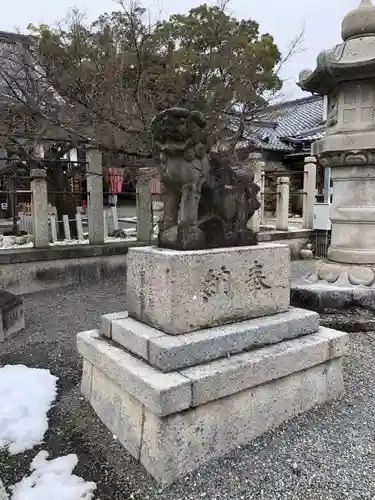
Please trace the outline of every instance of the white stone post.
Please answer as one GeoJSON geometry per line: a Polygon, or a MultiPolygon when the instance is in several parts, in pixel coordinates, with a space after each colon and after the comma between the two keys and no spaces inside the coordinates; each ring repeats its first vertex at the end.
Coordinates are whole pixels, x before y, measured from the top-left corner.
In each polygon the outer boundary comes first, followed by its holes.
{"type": "Polygon", "coordinates": [[[277,189],[276,212],[276,230],[284,231],[288,230],[289,202],[289,186],[290,182],[289,177],[278,177],[277,180],[277,189]]]}
{"type": "Polygon", "coordinates": [[[87,181],[88,203],[88,231],[90,244],[104,244],[104,215],[103,192],[102,169],[102,153],[96,149],[89,149],[86,154],[87,162],[87,181]]]}
{"type": "Polygon", "coordinates": [[[58,240],[57,231],[57,223],[56,216],[51,215],[50,218],[51,234],[52,242],[54,243],[58,240]]]}
{"type": "Polygon", "coordinates": [[[78,212],[75,215],[76,220],[77,234],[78,240],[84,240],[83,226],[82,223],[82,214],[78,212]]]}
{"type": "MultiPolygon", "coordinates": [[[[113,230],[115,231],[119,230],[119,225],[117,212],[117,208],[118,207],[114,206],[112,207],[111,208],[111,213],[113,226],[113,230]]],[[[117,198],[117,195],[116,196],[117,198]]]]}
{"type": "Polygon", "coordinates": [[[306,157],[304,165],[304,186],[303,188],[304,192],[303,199],[303,225],[304,229],[312,229],[313,227],[314,204],[316,199],[315,195],[316,189],[316,157],[306,157]]]}
{"type": "Polygon", "coordinates": [[[249,155],[249,159],[252,163],[252,168],[254,175],[254,183],[258,185],[260,189],[258,195],[258,199],[261,205],[261,207],[254,213],[253,217],[249,220],[248,224],[248,228],[253,230],[255,232],[259,232],[261,223],[263,222],[264,210],[264,168],[265,164],[262,160],[262,155],[259,153],[252,153],[249,155]]]}
{"type": "Polygon", "coordinates": [[[138,179],[136,192],[137,191],[136,203],[137,205],[137,236],[138,240],[147,243],[151,242],[152,238],[153,228],[152,199],[151,191],[150,190],[149,181],[145,179],[138,179]]]}
{"type": "Polygon", "coordinates": [[[108,225],[109,227],[108,220],[108,216],[107,212],[104,212],[103,223],[104,234],[104,238],[107,238],[109,234],[109,230],[108,225]]]}
{"type": "Polygon", "coordinates": [[[69,241],[71,240],[71,236],[70,225],[69,216],[66,214],[62,216],[63,221],[64,235],[65,239],[69,241]]]}
{"type": "Polygon", "coordinates": [[[46,173],[44,169],[37,168],[30,171],[31,179],[32,203],[32,216],[33,230],[34,248],[45,248],[49,246],[48,208],[48,199],[47,190],[46,173]]]}
{"type": "Polygon", "coordinates": [[[265,191],[266,175],[265,170],[266,169],[262,168],[261,176],[260,193],[260,199],[261,203],[260,212],[260,224],[263,224],[265,220],[264,216],[265,208],[265,191]]]}

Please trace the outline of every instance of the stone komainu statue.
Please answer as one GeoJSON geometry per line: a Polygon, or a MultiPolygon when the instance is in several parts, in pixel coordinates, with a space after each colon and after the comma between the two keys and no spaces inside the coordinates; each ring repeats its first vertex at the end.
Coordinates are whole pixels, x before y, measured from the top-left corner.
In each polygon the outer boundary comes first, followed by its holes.
{"type": "Polygon", "coordinates": [[[230,166],[230,160],[210,151],[208,136],[205,129],[206,124],[204,116],[198,111],[191,112],[182,108],[170,108],[156,115],[152,123],[153,149],[158,162],[160,177],[163,187],[164,215],[160,224],[159,239],[159,246],[181,250],[187,250],[234,246],[257,245],[256,233],[246,227],[248,222],[260,205],[257,196],[259,188],[253,181],[254,177],[250,174],[245,176],[235,172],[235,168],[230,166]]]}

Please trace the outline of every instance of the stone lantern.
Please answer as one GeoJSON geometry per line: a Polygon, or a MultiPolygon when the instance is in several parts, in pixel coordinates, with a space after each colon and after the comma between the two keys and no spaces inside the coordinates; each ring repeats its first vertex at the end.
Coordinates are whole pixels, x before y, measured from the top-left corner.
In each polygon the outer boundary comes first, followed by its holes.
{"type": "MultiPolygon", "coordinates": [[[[312,152],[323,166],[331,168],[333,187],[333,199],[330,215],[332,225],[331,245],[328,251],[328,259],[318,266],[317,273],[309,277],[304,289],[314,294],[319,293],[326,297],[329,290],[328,283],[335,291],[338,302],[345,306],[356,301],[356,296],[363,297],[375,294],[374,274],[375,266],[375,7],[370,0],[362,0],[358,8],[348,13],[342,23],[342,43],[318,55],[316,70],[305,70],[300,73],[299,86],[304,90],[327,97],[327,113],[326,136],[312,145],[312,152]],[[309,283],[315,285],[309,288],[309,283]]],[[[297,287],[298,294],[303,289],[297,287]]]]}

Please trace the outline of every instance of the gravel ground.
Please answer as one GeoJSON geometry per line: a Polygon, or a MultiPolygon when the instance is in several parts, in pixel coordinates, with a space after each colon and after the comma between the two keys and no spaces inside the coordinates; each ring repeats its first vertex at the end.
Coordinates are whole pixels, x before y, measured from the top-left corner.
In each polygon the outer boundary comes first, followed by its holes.
{"type": "MultiPolygon", "coordinates": [[[[84,478],[97,482],[99,500],[197,500],[203,498],[209,500],[307,500],[375,499],[375,397],[374,382],[375,332],[353,333],[350,337],[350,353],[344,364],[346,395],[342,400],[316,409],[289,422],[257,439],[247,446],[239,448],[223,459],[215,461],[162,491],[134,459],[129,456],[95,416],[90,407],[79,395],[79,387],[81,363],[75,348],[75,335],[78,331],[98,326],[101,314],[122,310],[125,306],[123,288],[109,282],[106,286],[70,287],[63,290],[34,294],[25,298],[26,330],[0,346],[0,364],[22,363],[28,366],[48,368],[60,378],[57,404],[49,411],[50,425],[43,447],[12,457],[0,452],[0,476],[6,485],[14,484],[27,472],[31,459],[42,448],[50,452],[52,457],[73,452],[79,456],[79,465],[75,471],[84,478]]],[[[307,265],[298,263],[301,268],[298,272],[304,272],[307,265]]]]}

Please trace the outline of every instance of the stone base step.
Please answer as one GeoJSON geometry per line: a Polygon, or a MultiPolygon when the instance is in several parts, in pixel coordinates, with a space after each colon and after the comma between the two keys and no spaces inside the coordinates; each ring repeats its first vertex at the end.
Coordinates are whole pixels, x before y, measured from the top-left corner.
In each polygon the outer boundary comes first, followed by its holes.
{"type": "Polygon", "coordinates": [[[0,342],[21,330],[25,328],[24,310],[23,303],[23,299],[19,296],[4,290],[0,290],[0,342]]]}
{"type": "Polygon", "coordinates": [[[101,334],[109,338],[132,353],[140,357],[156,368],[166,372],[192,366],[252,349],[317,332],[319,328],[319,315],[313,312],[301,309],[292,308],[286,312],[264,317],[198,331],[176,336],[165,333],[129,317],[126,311],[102,316],[101,334]]]}
{"type": "Polygon", "coordinates": [[[340,358],[345,353],[347,334],[321,327],[317,333],[221,359],[178,371],[164,373],[100,335],[98,331],[84,332],[78,335],[78,350],[84,359],[82,391],[99,417],[130,453],[139,460],[148,471],[160,483],[167,484],[195,469],[212,458],[223,455],[239,445],[244,444],[286,420],[319,404],[340,397],[343,391],[343,384],[340,358]]]}

